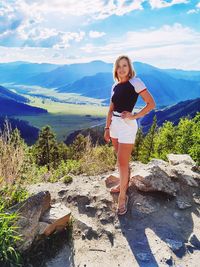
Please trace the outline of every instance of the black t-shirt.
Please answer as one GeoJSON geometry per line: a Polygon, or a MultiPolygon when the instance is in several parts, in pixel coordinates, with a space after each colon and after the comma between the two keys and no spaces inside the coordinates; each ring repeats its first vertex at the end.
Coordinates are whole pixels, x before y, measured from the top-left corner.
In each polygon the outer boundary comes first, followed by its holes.
{"type": "Polygon", "coordinates": [[[132,112],[133,109],[137,101],[139,93],[147,89],[144,83],[138,78],[135,77],[124,83],[119,83],[115,84],[112,86],[111,99],[114,105],[114,111],[116,111],[120,113],[124,111],[127,111],[132,112]]]}

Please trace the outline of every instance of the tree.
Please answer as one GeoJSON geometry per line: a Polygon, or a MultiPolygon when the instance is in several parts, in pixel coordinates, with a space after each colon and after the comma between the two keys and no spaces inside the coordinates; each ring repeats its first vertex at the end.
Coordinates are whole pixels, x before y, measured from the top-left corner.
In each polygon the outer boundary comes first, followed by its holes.
{"type": "Polygon", "coordinates": [[[154,145],[154,152],[153,157],[158,158],[162,158],[160,159],[167,160],[166,155],[170,153],[174,153],[175,152],[176,138],[176,132],[175,127],[174,127],[172,122],[168,121],[166,121],[159,129],[156,135],[155,134],[154,145]]]}
{"type": "Polygon", "coordinates": [[[200,112],[198,112],[194,118],[191,120],[194,122],[192,130],[192,137],[193,143],[189,149],[189,153],[191,157],[195,160],[198,165],[200,165],[200,112]]]}
{"type": "Polygon", "coordinates": [[[190,148],[193,146],[193,131],[195,124],[195,122],[187,117],[182,117],[184,118],[181,118],[178,124],[176,129],[177,133],[176,150],[177,153],[185,154],[189,153],[190,148]]]}
{"type": "Polygon", "coordinates": [[[42,166],[47,165],[49,171],[52,164],[54,168],[57,167],[59,161],[58,144],[57,144],[55,135],[52,131],[50,126],[46,125],[48,126],[43,127],[39,134],[39,137],[36,143],[34,151],[36,158],[36,160],[37,164],[42,166]]]}
{"type": "Polygon", "coordinates": [[[155,136],[157,129],[157,121],[156,114],[153,119],[153,122],[151,127],[149,131],[145,137],[139,153],[139,160],[144,163],[147,163],[150,159],[152,155],[154,152],[154,142],[155,136]]]}
{"type": "Polygon", "coordinates": [[[140,127],[137,132],[136,138],[134,146],[134,149],[132,155],[132,159],[134,160],[138,160],[139,158],[139,152],[142,146],[144,138],[144,133],[143,135],[142,127],[140,127]]]}

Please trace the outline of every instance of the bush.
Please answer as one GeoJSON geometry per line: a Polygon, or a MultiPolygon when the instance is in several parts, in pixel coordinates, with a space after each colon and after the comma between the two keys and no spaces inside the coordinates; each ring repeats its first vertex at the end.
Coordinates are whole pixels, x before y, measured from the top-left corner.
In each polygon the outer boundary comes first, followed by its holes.
{"type": "Polygon", "coordinates": [[[84,173],[88,175],[97,175],[102,173],[106,171],[113,170],[115,166],[116,158],[115,154],[114,153],[113,148],[107,145],[102,146],[98,146],[92,147],[90,142],[88,142],[85,152],[83,156],[80,161],[81,165],[81,173],[84,173]]]}
{"type": "Polygon", "coordinates": [[[72,182],[73,180],[73,178],[69,175],[67,175],[62,178],[64,183],[67,183],[65,184],[72,182]]]}
{"type": "Polygon", "coordinates": [[[3,180],[2,183],[7,184],[12,184],[16,182],[20,178],[21,174],[21,169],[23,164],[24,158],[24,153],[26,145],[25,144],[23,140],[21,139],[19,131],[16,129],[12,131],[7,121],[6,120],[5,126],[3,132],[0,132],[0,176],[3,180]]]}

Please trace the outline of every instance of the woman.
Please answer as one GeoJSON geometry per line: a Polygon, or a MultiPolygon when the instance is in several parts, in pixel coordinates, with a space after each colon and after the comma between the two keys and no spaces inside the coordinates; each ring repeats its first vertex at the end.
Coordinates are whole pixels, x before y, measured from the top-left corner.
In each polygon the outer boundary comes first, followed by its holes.
{"type": "Polygon", "coordinates": [[[155,102],[145,85],[140,79],[135,77],[135,73],[130,60],[127,56],[119,56],[114,64],[113,71],[113,76],[116,83],[112,86],[111,99],[109,109],[106,121],[104,136],[105,141],[108,142],[111,140],[117,155],[117,161],[120,177],[120,184],[113,188],[111,188],[111,192],[119,192],[117,213],[120,215],[126,214],[127,210],[128,197],[126,193],[128,186],[130,173],[129,172],[129,162],[132,150],[133,150],[138,127],[136,119],[141,118],[155,108],[155,102]],[[140,110],[137,114],[131,114],[139,95],[141,96],[146,103],[146,106],[140,110]]]}

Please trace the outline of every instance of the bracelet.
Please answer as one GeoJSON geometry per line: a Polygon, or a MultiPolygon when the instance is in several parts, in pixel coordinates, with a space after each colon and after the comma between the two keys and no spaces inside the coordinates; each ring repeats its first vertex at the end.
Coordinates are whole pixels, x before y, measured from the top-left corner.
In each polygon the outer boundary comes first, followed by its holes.
{"type": "Polygon", "coordinates": [[[106,130],[107,130],[110,128],[108,127],[103,128],[106,130]]]}

